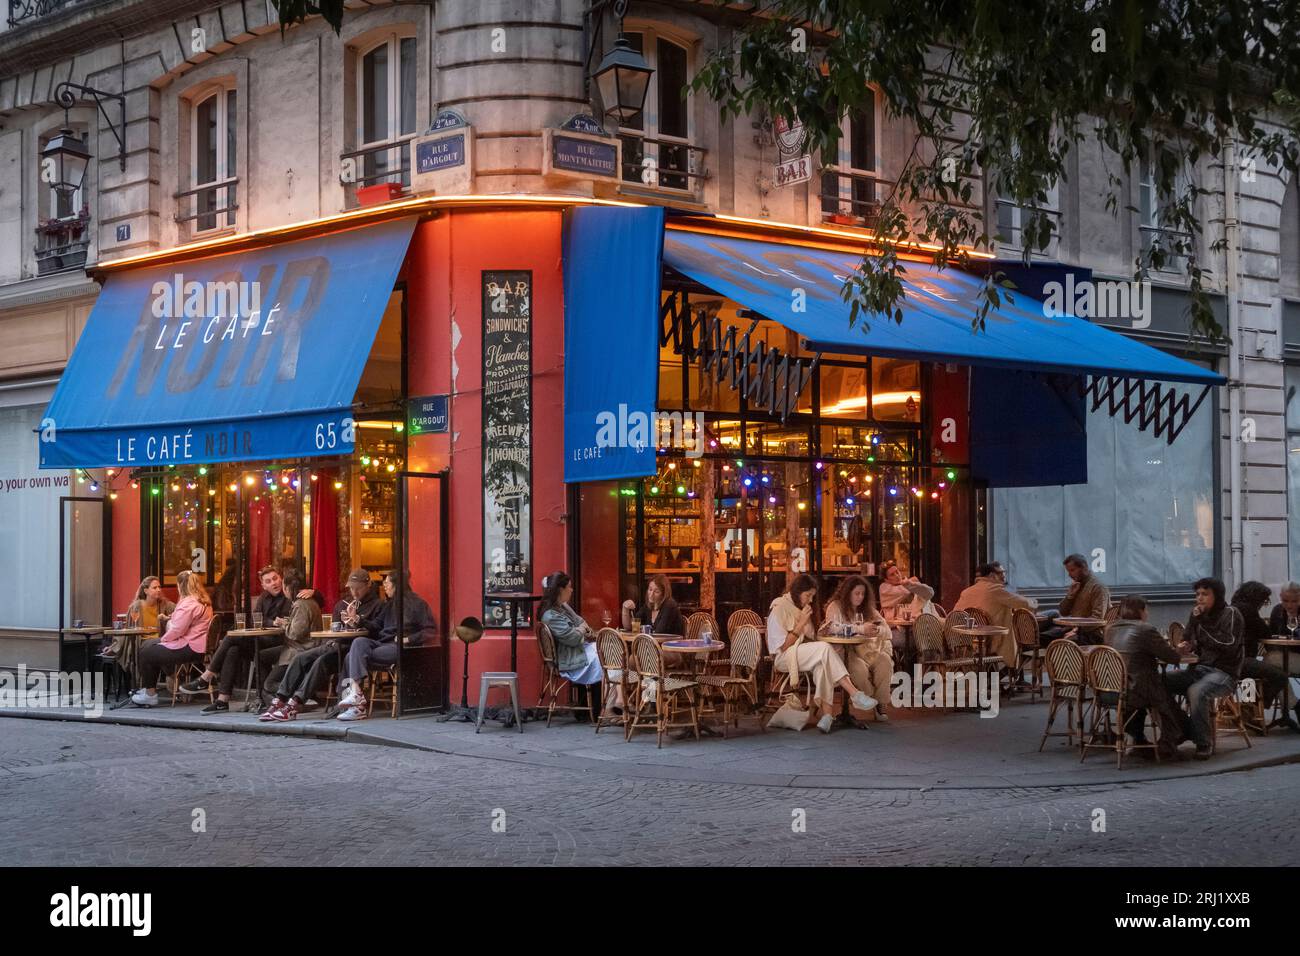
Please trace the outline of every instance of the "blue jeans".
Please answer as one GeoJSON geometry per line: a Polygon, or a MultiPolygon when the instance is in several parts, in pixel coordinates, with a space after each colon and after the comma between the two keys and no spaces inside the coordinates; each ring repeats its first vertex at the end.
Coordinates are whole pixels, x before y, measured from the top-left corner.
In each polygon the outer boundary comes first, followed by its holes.
{"type": "Polygon", "coordinates": [[[1165,685],[1170,694],[1185,694],[1190,715],[1194,741],[1198,747],[1209,747],[1211,740],[1210,709],[1212,700],[1232,694],[1235,683],[1234,679],[1224,671],[1203,665],[1196,665],[1186,669],[1167,673],[1164,678],[1165,685]]]}

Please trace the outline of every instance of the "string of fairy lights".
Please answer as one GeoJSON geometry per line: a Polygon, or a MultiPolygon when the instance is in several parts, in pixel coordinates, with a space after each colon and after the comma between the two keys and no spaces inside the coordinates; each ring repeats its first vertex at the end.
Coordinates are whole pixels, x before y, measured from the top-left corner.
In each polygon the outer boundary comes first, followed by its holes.
{"type": "MultiPolygon", "coordinates": [[[[816,498],[818,487],[830,491],[835,505],[852,509],[872,498],[874,492],[892,499],[913,499],[938,503],[959,480],[959,470],[952,465],[937,463],[927,465],[880,460],[881,435],[873,434],[862,464],[829,464],[814,459],[808,479],[787,484],[785,473],[787,464],[802,465],[797,461],[756,461],[743,458],[713,460],[714,466],[721,472],[718,498],[752,498],[773,507],[792,503],[800,511],[806,511],[816,498]]],[[[652,498],[694,500],[701,494],[696,486],[703,459],[666,458],[667,450],[660,448],[656,474],[643,480],[646,493],[652,498]]],[[[638,493],[634,484],[620,487],[621,495],[634,496],[638,493]]],[[[719,441],[715,438],[707,442],[711,450],[719,449],[719,441]]],[[[722,447],[725,454],[728,442],[724,437],[722,447]]]]}

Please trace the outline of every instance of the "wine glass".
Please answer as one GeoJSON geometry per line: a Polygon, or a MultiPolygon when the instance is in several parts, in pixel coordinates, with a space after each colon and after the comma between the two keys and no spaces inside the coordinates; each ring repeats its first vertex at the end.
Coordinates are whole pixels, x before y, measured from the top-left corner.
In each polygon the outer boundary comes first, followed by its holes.
{"type": "Polygon", "coordinates": [[[612,618],[612,614],[608,608],[603,608],[601,618],[604,627],[609,628],[612,618]]]}

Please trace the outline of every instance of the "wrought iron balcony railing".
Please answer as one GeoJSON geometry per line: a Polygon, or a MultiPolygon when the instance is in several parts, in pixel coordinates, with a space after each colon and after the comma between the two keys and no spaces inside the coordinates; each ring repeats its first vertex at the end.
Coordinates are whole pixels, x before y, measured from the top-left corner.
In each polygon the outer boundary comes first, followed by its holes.
{"type": "Polygon", "coordinates": [[[53,13],[78,5],[85,0],[8,0],[8,24],[11,28],[29,23],[53,13]]]}

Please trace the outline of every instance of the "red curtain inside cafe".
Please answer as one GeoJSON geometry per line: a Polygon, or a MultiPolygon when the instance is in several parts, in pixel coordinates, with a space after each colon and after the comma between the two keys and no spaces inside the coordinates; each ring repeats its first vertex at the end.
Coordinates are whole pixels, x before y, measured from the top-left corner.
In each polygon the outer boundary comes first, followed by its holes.
{"type": "Polygon", "coordinates": [[[248,565],[249,593],[254,596],[262,593],[258,574],[260,569],[272,563],[272,546],[271,503],[265,497],[251,503],[248,512],[248,565]]]}
{"type": "Polygon", "coordinates": [[[318,480],[313,483],[311,502],[311,587],[324,596],[326,611],[331,610],[339,599],[340,589],[340,574],[338,564],[338,508],[337,497],[332,488],[337,473],[332,468],[318,472],[318,480]]]}

